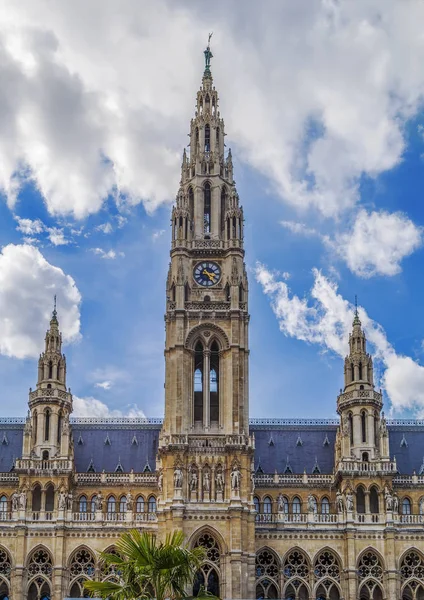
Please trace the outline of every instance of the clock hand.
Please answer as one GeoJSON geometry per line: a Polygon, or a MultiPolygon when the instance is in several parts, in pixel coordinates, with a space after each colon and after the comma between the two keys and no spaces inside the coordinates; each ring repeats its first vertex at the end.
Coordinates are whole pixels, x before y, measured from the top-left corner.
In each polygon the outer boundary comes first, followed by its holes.
{"type": "Polygon", "coordinates": [[[213,282],[215,277],[215,274],[213,273],[211,273],[205,269],[203,270],[203,274],[207,275],[209,279],[213,282]]]}

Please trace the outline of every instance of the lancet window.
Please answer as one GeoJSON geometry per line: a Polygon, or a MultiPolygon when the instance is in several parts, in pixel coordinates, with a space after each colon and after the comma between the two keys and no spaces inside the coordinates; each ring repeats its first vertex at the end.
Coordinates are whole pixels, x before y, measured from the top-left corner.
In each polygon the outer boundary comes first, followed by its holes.
{"type": "Polygon", "coordinates": [[[38,548],[30,555],[28,563],[28,589],[27,600],[51,600],[51,583],[53,567],[50,554],[45,550],[41,548],[38,548]]]}
{"type": "Polygon", "coordinates": [[[317,557],[314,564],[314,576],[316,583],[316,591],[314,598],[321,600],[340,600],[340,591],[338,586],[340,582],[340,565],[335,555],[330,550],[324,550],[317,557]]]}
{"type": "Polygon", "coordinates": [[[424,600],[424,564],[423,555],[414,550],[407,553],[403,558],[400,565],[401,583],[401,600],[424,600]]]}
{"type": "Polygon", "coordinates": [[[210,234],[211,230],[211,187],[209,182],[206,182],[204,186],[204,234],[210,234]]]}
{"type": "Polygon", "coordinates": [[[273,552],[267,549],[264,549],[256,555],[256,599],[275,599],[280,598],[278,581],[279,577],[279,561],[273,552]]]}
{"type": "Polygon", "coordinates": [[[358,575],[359,600],[382,600],[384,596],[383,595],[382,580],[383,582],[383,568],[380,559],[376,553],[371,551],[367,551],[360,558],[357,571],[358,575]]]}
{"type": "Polygon", "coordinates": [[[193,407],[193,416],[194,424],[200,427],[205,426],[218,427],[220,414],[219,407],[220,377],[220,356],[219,347],[216,341],[213,341],[209,349],[204,347],[200,341],[195,345],[194,359],[193,394],[194,398],[193,407]]]}
{"type": "Polygon", "coordinates": [[[6,550],[0,548],[0,600],[9,600],[10,588],[11,566],[11,561],[10,556],[6,550]]]}
{"type": "Polygon", "coordinates": [[[70,567],[70,585],[69,598],[80,598],[89,597],[88,592],[84,590],[84,585],[85,581],[95,579],[95,559],[92,553],[88,549],[82,548],[76,551],[71,558],[70,567]]]}
{"type": "Polygon", "coordinates": [[[206,558],[201,567],[197,572],[194,579],[193,590],[193,595],[197,597],[202,587],[206,591],[218,597],[220,596],[220,549],[218,544],[214,537],[208,533],[203,533],[198,539],[194,547],[200,546],[204,547],[206,552],[206,558]]]}

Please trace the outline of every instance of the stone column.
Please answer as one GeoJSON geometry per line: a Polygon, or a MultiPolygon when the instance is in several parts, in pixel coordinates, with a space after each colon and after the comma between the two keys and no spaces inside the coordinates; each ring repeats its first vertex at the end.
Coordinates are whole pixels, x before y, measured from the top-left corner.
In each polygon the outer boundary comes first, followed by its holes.
{"type": "Polygon", "coordinates": [[[366,490],[364,493],[365,499],[365,511],[366,515],[369,515],[370,513],[370,492],[366,490]]]}

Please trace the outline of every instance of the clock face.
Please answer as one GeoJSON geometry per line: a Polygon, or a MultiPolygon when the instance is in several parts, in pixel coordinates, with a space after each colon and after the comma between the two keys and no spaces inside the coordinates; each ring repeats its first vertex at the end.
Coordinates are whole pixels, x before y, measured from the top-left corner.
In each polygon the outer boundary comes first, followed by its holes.
{"type": "Polygon", "coordinates": [[[212,286],[219,282],[221,275],[221,270],[218,264],[214,262],[205,261],[197,264],[194,268],[194,272],[193,275],[195,280],[198,284],[203,286],[208,287],[212,286]]]}

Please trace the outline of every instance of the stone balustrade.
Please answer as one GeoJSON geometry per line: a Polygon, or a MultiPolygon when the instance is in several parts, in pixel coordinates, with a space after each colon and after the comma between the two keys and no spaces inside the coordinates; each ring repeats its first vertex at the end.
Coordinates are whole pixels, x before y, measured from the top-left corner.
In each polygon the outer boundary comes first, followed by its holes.
{"type": "Polygon", "coordinates": [[[64,459],[52,459],[48,460],[36,459],[30,458],[32,459],[17,459],[15,465],[15,472],[24,472],[28,474],[38,474],[67,472],[71,472],[74,467],[72,460],[64,459]]]}

